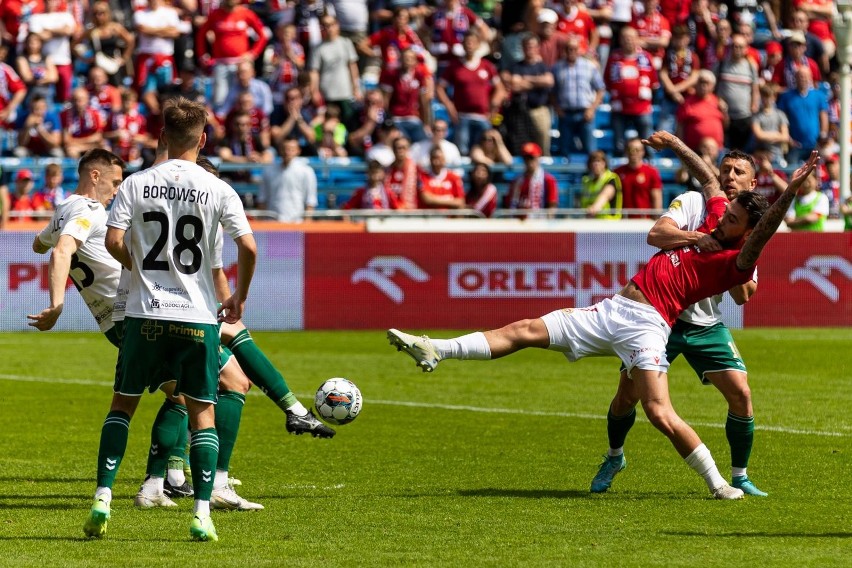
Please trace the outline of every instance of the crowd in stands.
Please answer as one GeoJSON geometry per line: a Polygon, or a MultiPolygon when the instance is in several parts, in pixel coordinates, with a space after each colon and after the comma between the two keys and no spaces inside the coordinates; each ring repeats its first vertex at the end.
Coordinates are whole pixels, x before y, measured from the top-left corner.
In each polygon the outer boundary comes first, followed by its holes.
{"type": "MultiPolygon", "coordinates": [[[[714,168],[722,152],[738,148],[754,154],[759,170],[758,190],[772,197],[784,186],[787,172],[816,148],[825,159],[801,210],[825,216],[847,212],[852,204],[839,203],[837,160],[840,108],[831,0],[83,0],[1,0],[0,5],[0,149],[7,158],[76,158],[91,148],[109,148],[136,168],[152,163],[164,104],[178,96],[205,103],[209,112],[205,153],[227,164],[222,176],[257,190],[241,192],[249,209],[270,209],[281,221],[297,221],[318,205],[316,173],[302,158],[328,161],[347,157],[364,164],[364,185],[335,204],[344,209],[474,209],[489,217],[498,209],[583,208],[589,217],[620,218],[623,210],[663,208],[662,180],[651,151],[639,142],[657,128],[677,133],[714,168]],[[587,164],[575,202],[564,203],[548,166],[562,159],[587,164]]],[[[3,223],[11,212],[49,209],[63,197],[61,167],[42,173],[10,168],[2,179],[3,223]]],[[[677,172],[686,187],[694,183],[686,172],[677,172]]]]}

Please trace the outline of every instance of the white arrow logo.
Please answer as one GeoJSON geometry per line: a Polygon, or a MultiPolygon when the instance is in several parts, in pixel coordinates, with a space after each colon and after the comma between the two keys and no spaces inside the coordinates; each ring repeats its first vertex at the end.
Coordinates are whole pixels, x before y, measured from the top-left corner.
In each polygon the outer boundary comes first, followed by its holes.
{"type": "Polygon", "coordinates": [[[150,450],[150,454],[152,455],[156,455],[158,451],[158,444],[152,444],[150,450]]]}
{"type": "Polygon", "coordinates": [[[839,301],[840,293],[837,287],[828,278],[833,271],[838,270],[847,280],[852,280],[852,264],[845,257],[822,255],[817,255],[809,257],[803,267],[794,269],[790,275],[790,281],[795,282],[802,280],[806,280],[834,304],[839,301]]]}
{"type": "Polygon", "coordinates": [[[404,299],[404,293],[401,287],[391,280],[398,271],[408,278],[417,282],[425,282],[429,280],[429,275],[411,260],[405,257],[397,256],[378,256],[369,260],[366,267],[357,270],[352,274],[351,282],[355,284],[365,281],[372,284],[396,304],[401,304],[404,299]]]}
{"type": "Polygon", "coordinates": [[[106,461],[106,468],[111,471],[115,469],[117,464],[117,459],[113,459],[107,458],[106,461]]]}
{"type": "Polygon", "coordinates": [[[213,471],[208,471],[202,470],[202,478],[204,482],[208,482],[211,480],[212,472],[213,471]]]}

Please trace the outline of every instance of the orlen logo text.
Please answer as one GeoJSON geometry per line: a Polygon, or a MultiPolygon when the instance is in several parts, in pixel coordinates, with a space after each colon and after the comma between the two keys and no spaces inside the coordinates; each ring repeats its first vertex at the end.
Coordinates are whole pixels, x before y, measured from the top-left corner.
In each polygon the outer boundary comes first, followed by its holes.
{"type": "Polygon", "coordinates": [[[453,263],[449,265],[448,292],[450,298],[559,298],[574,297],[579,290],[607,290],[616,291],[625,285],[633,274],[633,268],[622,262],[607,262],[603,263],[453,263]]]}

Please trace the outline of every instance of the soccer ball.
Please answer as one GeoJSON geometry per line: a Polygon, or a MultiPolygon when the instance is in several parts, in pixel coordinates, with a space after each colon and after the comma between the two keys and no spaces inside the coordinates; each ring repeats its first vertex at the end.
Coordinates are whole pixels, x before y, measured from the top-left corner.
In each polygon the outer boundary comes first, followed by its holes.
{"type": "Polygon", "coordinates": [[[321,418],[326,421],[336,425],[344,425],[353,421],[358,415],[362,406],[362,396],[360,391],[354,383],[344,378],[331,378],[323,383],[316,392],[315,399],[315,407],[321,418]]]}

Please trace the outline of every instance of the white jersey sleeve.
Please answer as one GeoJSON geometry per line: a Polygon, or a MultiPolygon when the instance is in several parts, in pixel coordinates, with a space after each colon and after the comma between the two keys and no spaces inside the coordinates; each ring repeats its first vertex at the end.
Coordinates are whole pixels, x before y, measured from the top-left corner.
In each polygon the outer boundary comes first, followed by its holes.
{"type": "Polygon", "coordinates": [[[108,252],[104,244],[107,214],[100,202],[75,194],[58,205],[49,224],[39,235],[41,242],[53,249],[62,235],[72,236],[79,243],[77,251],[72,258],[69,275],[98,324],[103,333],[113,327],[112,316],[121,265],[108,252]]]}
{"type": "MultiPolygon", "coordinates": [[[[125,317],[125,313],[131,277],[131,272],[126,269],[122,266],[116,293],[112,318],[114,322],[123,321],[125,317]]],[[[125,245],[130,249],[130,233],[129,231],[124,234],[125,245]]]]}

